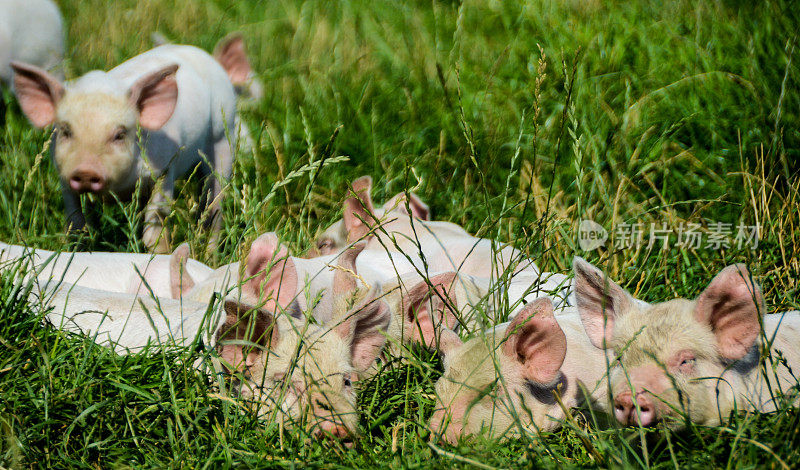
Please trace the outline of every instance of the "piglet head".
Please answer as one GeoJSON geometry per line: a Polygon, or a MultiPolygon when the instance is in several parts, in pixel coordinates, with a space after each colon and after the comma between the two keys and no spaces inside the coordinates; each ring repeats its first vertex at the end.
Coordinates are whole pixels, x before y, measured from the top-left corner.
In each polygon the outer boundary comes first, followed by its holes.
{"type": "Polygon", "coordinates": [[[715,424],[727,413],[718,407],[719,383],[715,378],[721,376],[732,362],[743,358],[753,349],[760,331],[759,317],[764,313],[763,296],[744,265],[728,266],[720,272],[696,300],[676,299],[650,306],[637,304],[623,288],[611,281],[599,269],[577,257],[574,263],[576,296],[582,320],[588,336],[597,347],[613,349],[619,358],[609,373],[613,398],[613,411],[620,424],[650,426],[662,420],[679,427],[685,417],[698,424],[715,424]]]}
{"type": "Polygon", "coordinates": [[[566,382],[560,370],[566,354],[566,336],[554,318],[552,301],[548,298],[539,298],[527,305],[510,324],[500,326],[462,344],[455,344],[446,351],[444,359],[445,372],[436,385],[437,402],[430,424],[433,433],[454,444],[460,437],[487,430],[492,436],[498,437],[517,428],[516,415],[523,427],[535,424],[540,430],[555,426],[550,417],[559,413],[554,393],[565,393],[566,382]]]}
{"type": "Polygon", "coordinates": [[[130,192],[138,176],[135,170],[137,156],[136,147],[137,124],[147,130],[158,130],[170,119],[177,103],[178,89],[175,77],[178,66],[174,64],[146,73],[126,89],[103,72],[95,71],[89,73],[67,86],[43,70],[27,64],[13,62],[15,90],[22,110],[36,127],[56,126],[55,159],[65,185],[77,193],[130,192]]]}
{"type": "Polygon", "coordinates": [[[323,438],[335,438],[348,441],[357,435],[358,418],[354,385],[358,372],[370,366],[382,348],[389,319],[388,305],[371,297],[345,313],[328,327],[306,323],[283,314],[271,314],[263,309],[253,309],[234,301],[228,301],[225,306],[227,317],[217,336],[217,349],[228,370],[242,377],[241,395],[252,400],[260,415],[270,420],[277,419],[285,425],[304,427],[311,435],[323,438]]]}

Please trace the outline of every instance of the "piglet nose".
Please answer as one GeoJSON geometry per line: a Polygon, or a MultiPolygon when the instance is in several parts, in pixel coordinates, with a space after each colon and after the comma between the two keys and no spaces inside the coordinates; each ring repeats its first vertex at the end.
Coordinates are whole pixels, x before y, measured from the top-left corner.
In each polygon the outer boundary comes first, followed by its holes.
{"type": "Polygon", "coordinates": [[[79,193],[89,192],[98,193],[105,189],[106,181],[98,172],[88,169],[78,169],[74,171],[69,180],[69,184],[72,190],[79,193]]]}
{"type": "Polygon", "coordinates": [[[634,425],[638,423],[645,427],[650,426],[655,423],[655,408],[651,400],[648,395],[642,392],[637,393],[636,397],[636,401],[639,407],[638,412],[632,398],[632,394],[629,392],[615,396],[614,414],[616,418],[621,424],[630,425],[634,425]]]}
{"type": "Polygon", "coordinates": [[[320,423],[319,428],[318,434],[319,436],[336,438],[340,439],[344,439],[349,437],[349,433],[346,427],[341,424],[326,420],[320,423]]]}

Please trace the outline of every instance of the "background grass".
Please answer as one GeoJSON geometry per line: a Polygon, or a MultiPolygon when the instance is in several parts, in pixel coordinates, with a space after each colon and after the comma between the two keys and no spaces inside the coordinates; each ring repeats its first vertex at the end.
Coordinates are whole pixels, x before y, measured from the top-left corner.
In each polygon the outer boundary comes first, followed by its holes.
{"type": "MultiPolygon", "coordinates": [[[[282,0],[275,2],[83,0],[59,2],[68,26],[67,77],[75,77],[94,68],[106,69],[150,47],[149,32],[160,31],[172,40],[211,50],[218,39],[236,30],[244,32],[256,71],[265,84],[266,98],[241,110],[258,143],[254,152],[240,152],[226,196],[223,246],[208,263],[233,261],[258,233],[275,230],[299,253],[339,212],[347,183],[363,173],[374,176],[376,202],[408,188],[431,204],[435,218],[460,223],[473,233],[512,242],[546,270],[566,272],[575,253],[601,264],[638,297],[651,301],[698,294],[721,266],[746,261],[763,285],[770,312],[798,308],[797,281],[800,277],[800,72],[797,54],[798,2],[677,1],[427,2],[282,0]],[[762,226],[758,249],[613,248],[620,224],[699,224],[707,231],[713,221],[762,226]],[[589,217],[611,231],[606,247],[586,254],[577,247],[577,224],[589,217]]],[[[376,380],[360,385],[363,437],[352,451],[279,430],[239,411],[236,405],[208,394],[207,380],[190,369],[197,351],[121,357],[82,339],[50,331],[22,303],[23,294],[6,273],[0,283],[0,383],[4,465],[39,466],[264,466],[382,467],[523,466],[783,467],[800,462],[800,416],[795,408],[774,414],[736,417],[723,428],[691,428],[683,432],[597,429],[590,414],[578,414],[562,431],[502,444],[478,439],[457,447],[429,446],[425,424],[432,406],[432,384],[441,369],[429,355],[407,365],[395,364],[376,380]]],[[[48,133],[32,130],[7,92],[7,125],[0,135],[0,240],[52,248],[71,247],[78,239],[66,236],[56,172],[44,149],[48,133]]],[[[82,238],[83,247],[116,251],[141,251],[139,206],[121,203],[97,215],[99,222],[82,238]]],[[[200,257],[204,251],[197,223],[196,183],[190,181],[181,191],[171,222],[176,244],[187,239],[200,257]]]]}

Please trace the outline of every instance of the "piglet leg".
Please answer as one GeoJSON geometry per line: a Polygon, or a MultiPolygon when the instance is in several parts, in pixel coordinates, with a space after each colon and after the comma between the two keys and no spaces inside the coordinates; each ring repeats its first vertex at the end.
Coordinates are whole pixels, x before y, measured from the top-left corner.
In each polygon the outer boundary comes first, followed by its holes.
{"type": "Polygon", "coordinates": [[[173,183],[160,180],[155,185],[144,211],[143,243],[148,250],[155,253],[165,254],[170,252],[170,238],[168,229],[164,225],[165,219],[170,213],[173,200],[173,183]]]}

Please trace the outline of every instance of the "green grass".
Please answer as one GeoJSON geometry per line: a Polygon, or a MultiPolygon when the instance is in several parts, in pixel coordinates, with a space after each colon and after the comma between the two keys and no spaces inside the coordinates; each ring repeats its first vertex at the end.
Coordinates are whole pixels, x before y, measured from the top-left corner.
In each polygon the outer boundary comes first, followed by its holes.
{"type": "MultiPolygon", "coordinates": [[[[241,111],[259,144],[252,154],[241,152],[226,192],[223,245],[210,264],[233,261],[257,234],[274,230],[299,253],[339,213],[347,182],[363,174],[373,175],[377,202],[407,187],[431,204],[435,218],[460,223],[473,233],[512,242],[546,270],[566,272],[575,253],[601,264],[638,297],[650,301],[697,295],[721,266],[746,261],[763,286],[770,312],[796,309],[800,269],[800,73],[797,43],[800,5],[791,1],[742,2],[726,1],[602,2],[598,1],[512,2],[269,1],[60,1],[68,26],[67,76],[73,78],[94,68],[106,69],[150,47],[149,32],[159,30],[172,40],[211,50],[218,39],[235,30],[243,31],[267,97],[241,111]],[[710,221],[762,225],[761,239],[757,250],[612,249],[614,228],[623,223],[700,223],[707,227],[710,221]],[[589,217],[613,232],[608,247],[585,254],[577,245],[577,224],[589,217]]],[[[7,273],[0,279],[0,380],[3,465],[41,467],[221,467],[225,466],[416,467],[490,466],[495,467],[780,467],[800,462],[800,416],[796,408],[768,415],[737,416],[724,427],[693,427],[681,432],[624,430],[593,425],[591,414],[579,414],[560,431],[505,443],[476,439],[455,447],[429,444],[426,426],[440,365],[430,356],[394,366],[376,380],[361,384],[362,437],[352,451],[280,430],[243,412],[234,404],[209,393],[209,381],[191,368],[197,351],[176,351],[121,357],[82,338],[44,329],[7,273]]],[[[139,208],[130,203],[108,208],[84,237],[66,236],[56,170],[43,149],[48,133],[33,130],[7,93],[7,125],[0,135],[0,240],[54,249],[72,246],[118,251],[141,250],[139,208]]],[[[182,188],[171,222],[176,242],[189,241],[196,253],[204,253],[196,218],[195,181],[182,188]]]]}

